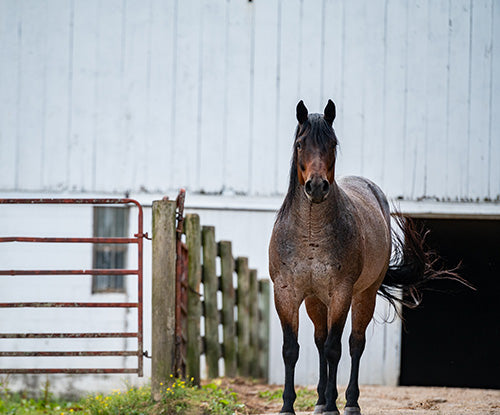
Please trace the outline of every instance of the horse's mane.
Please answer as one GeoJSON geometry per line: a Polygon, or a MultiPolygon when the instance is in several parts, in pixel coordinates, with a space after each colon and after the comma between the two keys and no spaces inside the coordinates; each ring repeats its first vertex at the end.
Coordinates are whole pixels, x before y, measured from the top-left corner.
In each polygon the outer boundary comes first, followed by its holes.
{"type": "Polygon", "coordinates": [[[293,200],[298,188],[297,163],[297,150],[295,144],[296,140],[300,137],[307,137],[307,140],[313,140],[315,146],[319,148],[322,152],[327,150],[333,143],[336,158],[336,152],[338,141],[334,130],[330,124],[325,120],[321,114],[310,114],[307,121],[296,127],[293,146],[293,152],[289,177],[289,187],[283,203],[277,215],[277,221],[287,216],[291,208],[293,200]]]}

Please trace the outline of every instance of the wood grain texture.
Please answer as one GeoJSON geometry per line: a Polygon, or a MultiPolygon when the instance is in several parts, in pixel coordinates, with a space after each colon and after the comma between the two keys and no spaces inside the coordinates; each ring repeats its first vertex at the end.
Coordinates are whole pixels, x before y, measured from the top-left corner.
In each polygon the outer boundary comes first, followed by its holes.
{"type": "Polygon", "coordinates": [[[186,214],[185,219],[185,224],[186,244],[188,248],[188,283],[189,287],[188,294],[188,310],[187,314],[188,318],[187,331],[187,359],[186,370],[188,378],[192,378],[195,384],[199,385],[201,376],[200,363],[200,355],[201,351],[200,340],[200,322],[202,311],[200,296],[200,287],[202,278],[201,257],[201,236],[200,219],[197,214],[186,214]]]}
{"type": "Polygon", "coordinates": [[[202,233],[203,259],[202,273],[203,285],[204,289],[203,293],[205,326],[205,349],[207,368],[207,373],[209,378],[216,378],[219,376],[218,367],[218,362],[220,354],[220,349],[218,336],[219,316],[217,300],[218,282],[216,271],[217,246],[215,240],[215,228],[211,226],[202,226],[202,233]]]}
{"type": "Polygon", "coordinates": [[[230,241],[219,241],[219,250],[221,261],[221,280],[222,302],[222,315],[223,333],[224,355],[224,376],[234,377],[237,375],[236,344],[236,330],[234,314],[235,302],[235,291],[233,283],[234,261],[232,254],[232,245],[230,241]]]}
{"type": "Polygon", "coordinates": [[[163,200],[153,202],[153,222],[152,226],[153,232],[152,273],[152,388],[153,399],[159,400],[162,393],[161,383],[167,380],[173,372],[175,337],[175,306],[176,244],[176,202],[163,200]]]}

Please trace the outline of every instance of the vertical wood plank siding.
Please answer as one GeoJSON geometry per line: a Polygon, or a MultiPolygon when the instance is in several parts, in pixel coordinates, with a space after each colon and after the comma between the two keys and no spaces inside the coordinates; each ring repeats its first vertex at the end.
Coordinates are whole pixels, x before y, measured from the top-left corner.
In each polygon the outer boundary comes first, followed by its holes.
{"type": "Polygon", "coordinates": [[[283,194],[286,190],[296,102],[303,98],[311,112],[321,112],[329,97],[339,105],[335,126],[340,140],[338,174],[363,174],[377,181],[393,198],[455,200],[498,200],[500,196],[500,32],[498,28],[500,8],[493,0],[472,1],[416,0],[409,2],[386,0],[345,2],[340,0],[189,0],[29,1],[0,0],[0,189],[23,191],[167,191],[184,185],[192,192],[262,195],[283,194]]]}

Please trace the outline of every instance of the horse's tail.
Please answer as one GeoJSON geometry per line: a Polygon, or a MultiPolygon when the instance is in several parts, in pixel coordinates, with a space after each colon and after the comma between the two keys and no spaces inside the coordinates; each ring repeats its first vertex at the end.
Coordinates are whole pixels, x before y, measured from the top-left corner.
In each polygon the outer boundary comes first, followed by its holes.
{"type": "Polygon", "coordinates": [[[431,281],[447,279],[456,281],[474,290],[474,287],[457,273],[460,265],[452,269],[446,269],[441,263],[439,256],[433,251],[426,248],[425,239],[430,231],[417,230],[413,221],[399,213],[395,215],[396,223],[402,232],[393,231],[394,250],[393,263],[389,267],[379,290],[379,294],[388,300],[398,312],[397,302],[412,309],[418,306],[422,299],[422,292],[431,281]]]}

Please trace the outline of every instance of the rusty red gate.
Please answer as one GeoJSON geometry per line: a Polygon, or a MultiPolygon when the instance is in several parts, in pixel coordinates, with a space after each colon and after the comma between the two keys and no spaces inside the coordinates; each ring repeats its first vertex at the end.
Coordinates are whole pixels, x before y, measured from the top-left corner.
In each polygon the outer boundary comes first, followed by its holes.
{"type": "Polygon", "coordinates": [[[137,302],[16,302],[0,303],[0,308],[30,307],[81,308],[101,307],[106,308],[137,308],[138,321],[137,332],[64,333],[0,333],[0,339],[53,338],[137,338],[137,350],[89,351],[0,351],[0,357],[39,356],[47,357],[68,356],[137,356],[138,361],[136,368],[7,368],[0,368],[0,373],[22,374],[29,373],[135,373],[143,377],[143,238],[148,238],[147,234],[143,234],[143,212],[141,204],[133,199],[0,199],[0,204],[56,204],[91,205],[127,205],[134,204],[138,209],[138,218],[137,233],[132,237],[20,237],[13,236],[0,237],[0,243],[15,242],[40,243],[82,243],[137,244],[138,250],[138,264],[137,269],[97,269],[63,270],[0,270],[0,276],[35,275],[137,275],[137,302]]]}

